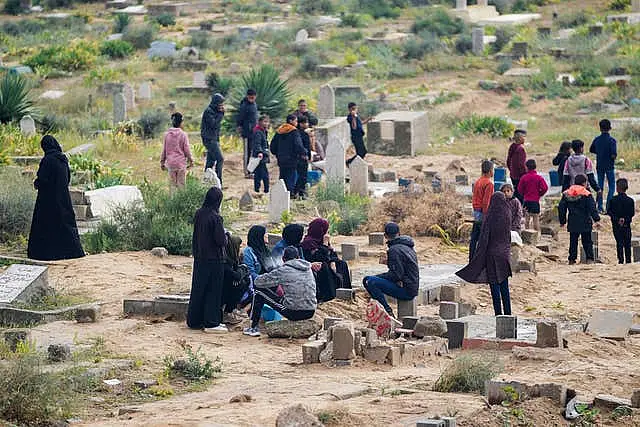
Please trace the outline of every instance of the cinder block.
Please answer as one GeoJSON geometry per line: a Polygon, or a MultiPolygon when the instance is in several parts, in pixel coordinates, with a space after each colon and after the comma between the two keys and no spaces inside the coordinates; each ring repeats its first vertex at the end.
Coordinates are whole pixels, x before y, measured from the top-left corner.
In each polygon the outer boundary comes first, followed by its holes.
{"type": "Polygon", "coordinates": [[[476,312],[476,307],[474,304],[470,303],[458,303],[458,317],[465,317],[470,315],[474,315],[476,312]]]}
{"type": "Polygon", "coordinates": [[[327,343],[323,340],[315,340],[317,341],[308,342],[302,345],[302,349],[303,363],[307,364],[320,363],[320,354],[325,348],[327,343]]]}
{"type": "Polygon", "coordinates": [[[388,360],[391,366],[399,366],[401,363],[401,356],[400,347],[392,346],[389,351],[388,356],[388,360]]]}
{"type": "Polygon", "coordinates": [[[344,320],[342,318],[332,317],[327,317],[324,319],[323,326],[324,330],[328,330],[334,325],[344,320]]]}
{"type": "Polygon", "coordinates": [[[417,421],[416,427],[445,427],[445,423],[443,420],[439,419],[438,420],[432,419],[426,419],[428,420],[423,420],[417,421]]]}
{"type": "Polygon", "coordinates": [[[419,317],[415,316],[406,316],[402,317],[402,324],[403,322],[402,328],[404,329],[408,329],[413,330],[415,326],[419,319],[419,317]]]}
{"type": "Polygon", "coordinates": [[[556,322],[548,321],[539,321],[536,325],[536,347],[562,347],[562,339],[560,330],[560,326],[556,322]]]}
{"type": "Polygon", "coordinates": [[[454,302],[441,301],[439,308],[439,314],[441,318],[447,320],[454,319],[458,318],[458,303],[454,302]]]}
{"type": "Polygon", "coordinates": [[[517,339],[517,316],[507,315],[497,315],[496,318],[496,337],[500,339],[517,339]]]}
{"type": "Polygon", "coordinates": [[[344,261],[349,261],[358,260],[359,256],[359,250],[358,245],[354,244],[343,243],[341,246],[342,253],[342,257],[344,261]]]}
{"type": "Polygon", "coordinates": [[[456,418],[454,417],[442,417],[441,420],[443,420],[445,424],[444,423],[445,427],[456,427],[457,425],[456,418]]]}
{"type": "Polygon", "coordinates": [[[354,289],[344,288],[339,288],[337,289],[336,290],[336,298],[342,300],[346,301],[351,302],[355,301],[355,297],[356,297],[354,289]]]}
{"type": "Polygon", "coordinates": [[[455,302],[460,302],[460,287],[452,285],[442,285],[440,288],[440,301],[455,302]]]}
{"type": "Polygon", "coordinates": [[[384,233],[382,232],[374,232],[369,234],[369,245],[374,246],[381,246],[385,244],[385,240],[384,233]]]}
{"type": "Polygon", "coordinates": [[[391,346],[384,344],[373,347],[365,347],[363,351],[364,353],[364,357],[366,360],[380,364],[384,364],[388,358],[389,353],[391,348],[391,346]]]}
{"type": "Polygon", "coordinates": [[[398,318],[401,318],[409,316],[416,316],[417,312],[417,302],[415,298],[409,301],[403,300],[398,300],[397,305],[398,308],[397,313],[398,318]]]}
{"type": "Polygon", "coordinates": [[[344,323],[336,325],[332,328],[333,356],[334,360],[344,360],[353,359],[355,356],[354,340],[355,336],[353,326],[344,323]]]}
{"type": "Polygon", "coordinates": [[[468,323],[464,321],[449,320],[446,322],[447,324],[448,349],[454,349],[461,348],[464,340],[467,336],[468,332],[468,323]]]}
{"type": "Polygon", "coordinates": [[[522,230],[520,233],[522,240],[524,244],[535,245],[537,245],[540,239],[540,232],[536,230],[522,230]]]}

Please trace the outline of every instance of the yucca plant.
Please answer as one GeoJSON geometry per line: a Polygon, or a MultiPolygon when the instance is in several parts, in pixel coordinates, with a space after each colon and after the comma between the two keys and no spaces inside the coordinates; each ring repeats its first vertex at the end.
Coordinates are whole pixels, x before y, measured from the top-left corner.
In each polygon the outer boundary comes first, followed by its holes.
{"type": "Polygon", "coordinates": [[[213,72],[206,76],[206,85],[210,88],[212,93],[219,93],[226,97],[229,93],[233,85],[233,78],[220,76],[218,73],[213,72]]]}
{"type": "Polygon", "coordinates": [[[19,74],[5,73],[0,82],[0,123],[5,124],[13,121],[20,120],[23,116],[34,113],[34,102],[30,94],[31,89],[28,84],[27,80],[19,74]]]}
{"type": "Polygon", "coordinates": [[[114,33],[123,33],[126,28],[127,28],[131,21],[131,19],[130,15],[122,13],[116,13],[114,17],[114,33]]]}
{"type": "Polygon", "coordinates": [[[236,110],[245,96],[247,90],[251,88],[256,90],[257,94],[256,102],[258,106],[260,113],[269,115],[272,120],[277,119],[282,119],[286,113],[289,99],[291,95],[288,86],[288,81],[281,78],[280,72],[270,65],[263,65],[257,69],[253,69],[248,73],[243,75],[231,91],[228,102],[233,109],[236,110]]]}

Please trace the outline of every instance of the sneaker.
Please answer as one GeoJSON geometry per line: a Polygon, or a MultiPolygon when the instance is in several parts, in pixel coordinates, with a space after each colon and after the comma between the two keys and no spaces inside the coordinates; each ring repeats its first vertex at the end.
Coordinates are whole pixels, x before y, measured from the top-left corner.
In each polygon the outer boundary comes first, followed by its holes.
{"type": "Polygon", "coordinates": [[[569,260],[568,264],[571,265],[575,265],[576,263],[576,261],[574,260],[569,260]]]}
{"type": "Polygon", "coordinates": [[[223,321],[227,324],[234,325],[239,323],[242,321],[233,313],[224,313],[223,317],[223,321]]]}
{"type": "Polygon", "coordinates": [[[248,327],[250,328],[246,328],[243,330],[243,334],[248,336],[255,337],[259,337],[262,335],[257,327],[256,328],[248,327]]]}
{"type": "Polygon", "coordinates": [[[204,328],[204,332],[209,333],[220,334],[229,332],[225,324],[219,324],[218,326],[211,328],[204,328]]]}
{"type": "Polygon", "coordinates": [[[248,318],[247,312],[246,314],[243,310],[238,309],[234,309],[233,313],[236,317],[241,319],[246,318],[248,318]]]}

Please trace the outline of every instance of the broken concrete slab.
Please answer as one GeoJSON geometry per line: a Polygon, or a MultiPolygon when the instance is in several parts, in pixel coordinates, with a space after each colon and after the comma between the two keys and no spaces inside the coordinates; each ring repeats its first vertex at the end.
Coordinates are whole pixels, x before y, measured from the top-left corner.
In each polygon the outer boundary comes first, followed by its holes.
{"type": "Polygon", "coordinates": [[[334,325],[338,323],[343,321],[343,318],[333,317],[326,317],[323,322],[323,329],[327,331],[334,325]]]}
{"type": "Polygon", "coordinates": [[[52,291],[48,283],[48,268],[43,266],[20,264],[13,264],[0,275],[0,306],[14,303],[16,302],[29,303],[34,300],[50,294],[52,291]]]}
{"type": "Polygon", "coordinates": [[[302,345],[302,349],[303,363],[306,364],[320,363],[320,355],[322,351],[326,348],[327,342],[324,340],[314,340],[316,341],[309,342],[302,345]]]}
{"type": "Polygon", "coordinates": [[[518,399],[532,399],[542,397],[546,397],[551,399],[556,403],[562,406],[566,405],[567,399],[567,387],[561,384],[552,383],[538,384],[531,385],[515,381],[508,382],[487,380],[485,383],[485,396],[490,405],[500,404],[508,398],[504,388],[512,388],[518,395],[518,399]]]}
{"type": "Polygon", "coordinates": [[[355,332],[352,324],[345,322],[332,326],[331,333],[333,348],[333,360],[347,360],[355,358],[355,345],[354,347],[355,332]]]}
{"type": "Polygon", "coordinates": [[[42,311],[19,309],[7,306],[0,307],[0,326],[7,326],[26,325],[30,326],[42,323],[47,323],[62,320],[67,320],[74,317],[77,310],[80,309],[85,309],[89,306],[85,304],[82,305],[72,306],[56,310],[42,311]]]}
{"type": "Polygon", "coordinates": [[[337,289],[336,290],[336,297],[337,299],[349,302],[354,302],[356,298],[355,290],[350,288],[339,288],[337,289]]]}
{"type": "Polygon", "coordinates": [[[108,219],[120,208],[125,208],[137,204],[143,204],[143,198],[141,193],[137,186],[119,185],[85,192],[85,197],[90,205],[93,216],[103,219],[108,219]]]}
{"type": "Polygon", "coordinates": [[[366,347],[363,349],[364,357],[366,360],[380,364],[384,364],[388,359],[388,355],[391,349],[391,345],[382,344],[372,347],[366,347]]]}
{"type": "Polygon", "coordinates": [[[186,317],[189,301],[177,301],[157,299],[155,300],[123,300],[123,312],[126,317],[141,316],[147,316],[151,317],[160,316],[170,320],[181,321],[186,320],[186,317]]]}
{"type": "Polygon", "coordinates": [[[435,316],[422,316],[417,322],[414,327],[414,336],[421,338],[428,336],[432,336],[443,337],[447,336],[447,324],[442,318],[435,316]]]}
{"type": "Polygon", "coordinates": [[[631,407],[631,399],[619,398],[611,395],[599,394],[594,398],[593,404],[597,408],[612,411],[620,406],[624,406],[631,407]]]}
{"type": "Polygon", "coordinates": [[[562,338],[560,330],[560,326],[558,323],[550,321],[539,321],[536,325],[536,347],[562,347],[562,338]]]}
{"type": "Polygon", "coordinates": [[[629,312],[612,310],[594,310],[591,315],[586,332],[603,338],[620,339],[625,339],[627,336],[629,331],[633,324],[633,313],[629,312]]]}
{"type": "Polygon", "coordinates": [[[283,320],[268,322],[265,323],[265,327],[264,329],[267,335],[271,338],[293,338],[297,339],[304,338],[308,338],[318,332],[323,327],[320,324],[312,319],[307,320],[293,321],[287,320],[283,320]]]}

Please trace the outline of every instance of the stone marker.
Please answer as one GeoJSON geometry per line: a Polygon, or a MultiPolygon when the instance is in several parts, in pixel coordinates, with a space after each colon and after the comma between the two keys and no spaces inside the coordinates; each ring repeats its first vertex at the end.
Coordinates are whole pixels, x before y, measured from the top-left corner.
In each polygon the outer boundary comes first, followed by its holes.
{"type": "Polygon", "coordinates": [[[123,93],[118,92],[113,94],[113,118],[114,126],[126,120],[127,116],[127,109],[125,97],[123,93]]]}
{"type": "Polygon", "coordinates": [[[456,0],[456,10],[465,10],[467,7],[467,0],[456,0]]]}
{"type": "Polygon", "coordinates": [[[324,320],[323,326],[324,330],[328,330],[334,325],[338,323],[343,321],[343,318],[333,317],[326,317],[324,320]]]}
{"type": "Polygon", "coordinates": [[[460,295],[460,287],[452,285],[442,285],[440,288],[440,301],[453,302],[459,302],[461,298],[460,295]]]}
{"type": "Polygon", "coordinates": [[[239,209],[242,211],[253,211],[254,207],[254,203],[253,198],[248,190],[242,196],[239,201],[239,209]]]}
{"type": "Polygon", "coordinates": [[[591,315],[586,332],[603,338],[618,339],[625,339],[633,323],[633,313],[629,312],[610,310],[594,310],[591,315]]]}
{"type": "Polygon", "coordinates": [[[369,245],[372,246],[381,246],[385,244],[385,240],[384,233],[382,232],[375,232],[369,234],[369,245]]]}
{"type": "Polygon", "coordinates": [[[300,29],[296,34],[295,42],[298,43],[303,43],[307,42],[309,38],[309,34],[307,30],[305,29],[300,29]]]}
{"type": "Polygon", "coordinates": [[[439,307],[439,314],[441,318],[445,320],[449,320],[458,318],[458,303],[452,302],[441,301],[439,307]]]}
{"type": "Polygon", "coordinates": [[[281,222],[282,214],[290,209],[290,194],[283,179],[278,179],[272,187],[269,194],[269,204],[268,202],[269,220],[272,222],[277,223],[281,222]]]}
{"type": "Polygon", "coordinates": [[[464,303],[460,302],[459,304],[458,302],[458,313],[459,317],[464,317],[468,316],[473,315],[476,313],[476,308],[475,304],[469,303],[464,303]]]}
{"type": "Polygon", "coordinates": [[[354,289],[346,288],[337,288],[336,291],[336,298],[342,300],[346,301],[351,302],[355,301],[356,297],[354,289]]]}
{"type": "Polygon", "coordinates": [[[21,302],[28,303],[49,293],[50,289],[48,283],[48,268],[45,266],[40,266],[17,264],[12,264],[5,272],[0,275],[0,306],[17,302],[21,302]]]}
{"type": "Polygon", "coordinates": [[[407,329],[414,330],[415,327],[419,319],[419,317],[415,316],[404,316],[400,319],[402,319],[402,327],[403,329],[407,329]]]}
{"type": "Polygon", "coordinates": [[[482,55],[484,52],[484,27],[475,27],[472,31],[472,52],[476,55],[482,55]]]}
{"type": "Polygon", "coordinates": [[[634,391],[631,398],[631,407],[634,408],[640,408],[640,389],[636,389],[638,390],[634,390],[634,391]]]}
{"type": "Polygon", "coordinates": [[[552,28],[550,27],[539,27],[537,30],[539,37],[543,38],[550,37],[552,32],[552,28]]]}
{"type": "Polygon", "coordinates": [[[138,92],[138,95],[139,99],[146,100],[151,100],[152,97],[151,92],[151,82],[146,81],[140,84],[138,92]]]}
{"type": "Polygon", "coordinates": [[[441,420],[444,421],[445,425],[445,427],[456,427],[457,425],[456,418],[454,417],[441,417],[441,420]]]}
{"type": "Polygon", "coordinates": [[[48,346],[47,353],[48,351],[48,360],[55,363],[59,362],[63,362],[71,358],[71,350],[69,345],[65,344],[57,345],[59,344],[53,344],[48,346]]]}
{"type": "Polygon", "coordinates": [[[331,330],[333,346],[333,359],[340,360],[346,360],[355,358],[354,345],[354,339],[355,335],[353,325],[346,323],[342,323],[334,326],[331,330]]]}
{"type": "Polygon", "coordinates": [[[497,315],[496,318],[496,337],[500,339],[517,339],[517,316],[509,315],[497,315]]]}
{"type": "Polygon", "coordinates": [[[539,241],[540,237],[540,232],[536,230],[528,230],[526,229],[521,231],[521,235],[522,241],[525,244],[533,245],[537,245],[539,241]]]}
{"type": "Polygon", "coordinates": [[[597,36],[602,35],[604,27],[602,23],[597,23],[589,26],[589,35],[593,36],[597,36]]]}
{"type": "Polygon", "coordinates": [[[334,89],[329,85],[323,85],[320,89],[319,93],[317,109],[318,117],[320,119],[329,120],[335,118],[335,96],[334,89]]]}
{"type": "Polygon", "coordinates": [[[527,55],[528,47],[528,43],[526,42],[513,42],[512,51],[513,56],[517,57],[518,58],[525,58],[529,55],[527,55]]]}
{"type": "Polygon", "coordinates": [[[357,244],[344,243],[341,245],[342,257],[344,261],[349,261],[358,260],[359,258],[359,249],[357,244]]]}
{"type": "Polygon", "coordinates": [[[632,0],[632,13],[640,13],[640,0],[632,0]]]}
{"type": "Polygon", "coordinates": [[[560,330],[560,326],[556,322],[548,321],[539,321],[536,325],[536,347],[558,347],[562,348],[563,344],[560,330]]]}
{"type": "Polygon", "coordinates": [[[202,88],[207,87],[205,73],[202,71],[198,71],[193,73],[192,82],[192,86],[195,88],[202,88]]]}
{"type": "Polygon", "coordinates": [[[361,157],[357,156],[351,163],[349,166],[350,176],[350,194],[357,194],[364,197],[368,196],[369,192],[368,187],[368,165],[361,157]]]}
{"type": "Polygon", "coordinates": [[[96,305],[91,305],[86,307],[78,308],[75,312],[75,320],[79,323],[94,323],[98,322],[101,318],[101,309],[100,305],[94,304],[96,305]]]}
{"type": "Polygon", "coordinates": [[[308,338],[316,333],[321,329],[321,325],[312,319],[296,321],[285,320],[266,322],[264,330],[270,338],[296,338],[294,339],[308,338]]]}
{"type": "Polygon", "coordinates": [[[33,118],[29,115],[24,115],[21,119],[19,123],[22,134],[27,136],[35,134],[36,132],[35,122],[33,118]]]}
{"type": "Polygon", "coordinates": [[[153,256],[155,256],[163,258],[168,256],[169,254],[167,249],[163,247],[155,247],[150,251],[153,256]]]}
{"type": "Polygon", "coordinates": [[[410,300],[398,300],[397,305],[398,309],[397,312],[398,318],[402,318],[406,316],[417,316],[417,302],[416,298],[414,298],[410,300]]]}
{"type": "Polygon", "coordinates": [[[315,341],[309,342],[302,345],[303,363],[308,364],[316,363],[320,363],[320,354],[325,348],[327,344],[325,340],[317,340],[315,341]]]}
{"type": "Polygon", "coordinates": [[[127,84],[126,83],[123,87],[123,92],[125,100],[127,110],[131,110],[135,109],[135,91],[133,87],[127,84]]]}
{"type": "Polygon", "coordinates": [[[422,316],[414,326],[414,331],[413,335],[419,338],[423,338],[427,336],[432,336],[443,337],[447,336],[447,325],[444,320],[439,317],[435,316],[422,316]]]}
{"type": "Polygon", "coordinates": [[[447,328],[448,348],[453,349],[461,348],[464,340],[467,336],[468,332],[468,322],[465,321],[449,320],[446,323],[447,328]]]}
{"type": "Polygon", "coordinates": [[[342,187],[343,189],[345,180],[345,148],[338,139],[331,139],[328,144],[326,151],[326,168],[327,180],[342,187]]]}

